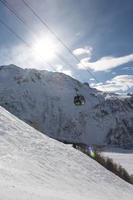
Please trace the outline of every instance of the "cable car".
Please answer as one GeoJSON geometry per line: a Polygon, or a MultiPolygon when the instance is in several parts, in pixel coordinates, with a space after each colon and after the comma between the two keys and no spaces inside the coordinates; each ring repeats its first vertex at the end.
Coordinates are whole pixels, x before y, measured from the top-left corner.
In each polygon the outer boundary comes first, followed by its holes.
{"type": "Polygon", "coordinates": [[[74,103],[76,106],[80,106],[85,104],[85,99],[83,95],[76,95],[74,98],[74,103]]]}

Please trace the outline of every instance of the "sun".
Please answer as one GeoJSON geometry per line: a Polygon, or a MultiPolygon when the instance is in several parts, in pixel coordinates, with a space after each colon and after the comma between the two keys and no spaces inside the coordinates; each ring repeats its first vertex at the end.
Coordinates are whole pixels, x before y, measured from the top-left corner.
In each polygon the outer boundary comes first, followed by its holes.
{"type": "Polygon", "coordinates": [[[35,56],[34,54],[34,56],[39,59],[44,59],[42,60],[48,61],[53,60],[56,56],[56,52],[58,52],[58,48],[56,42],[51,38],[47,36],[48,37],[41,38],[37,40],[34,44],[32,48],[33,48],[35,56]]]}

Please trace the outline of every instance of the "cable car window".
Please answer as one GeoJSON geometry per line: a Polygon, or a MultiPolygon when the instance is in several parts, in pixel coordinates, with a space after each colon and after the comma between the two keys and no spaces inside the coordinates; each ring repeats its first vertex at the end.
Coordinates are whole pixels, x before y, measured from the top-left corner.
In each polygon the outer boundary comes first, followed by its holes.
{"type": "Polygon", "coordinates": [[[78,106],[83,105],[85,104],[85,100],[84,96],[80,95],[76,95],[74,98],[74,104],[78,106]]]}

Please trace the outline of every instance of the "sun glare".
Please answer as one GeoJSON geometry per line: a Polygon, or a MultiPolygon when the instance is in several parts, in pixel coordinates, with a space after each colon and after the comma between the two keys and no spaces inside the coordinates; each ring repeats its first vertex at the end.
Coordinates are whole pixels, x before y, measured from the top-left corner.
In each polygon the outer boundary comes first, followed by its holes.
{"type": "Polygon", "coordinates": [[[49,37],[44,37],[46,38],[42,38],[40,39],[36,42],[35,43],[33,46],[33,47],[35,54],[36,58],[41,59],[39,58],[46,60],[46,61],[53,60],[56,56],[56,52],[58,52],[58,48],[57,47],[56,42],[49,37]]]}

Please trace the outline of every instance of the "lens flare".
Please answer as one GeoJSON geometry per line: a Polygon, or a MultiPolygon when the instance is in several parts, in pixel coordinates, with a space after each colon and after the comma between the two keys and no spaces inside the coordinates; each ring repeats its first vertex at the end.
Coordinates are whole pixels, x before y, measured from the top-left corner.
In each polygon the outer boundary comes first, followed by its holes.
{"type": "Polygon", "coordinates": [[[90,156],[93,158],[95,158],[95,154],[91,146],[88,147],[88,148],[90,156]]]}

